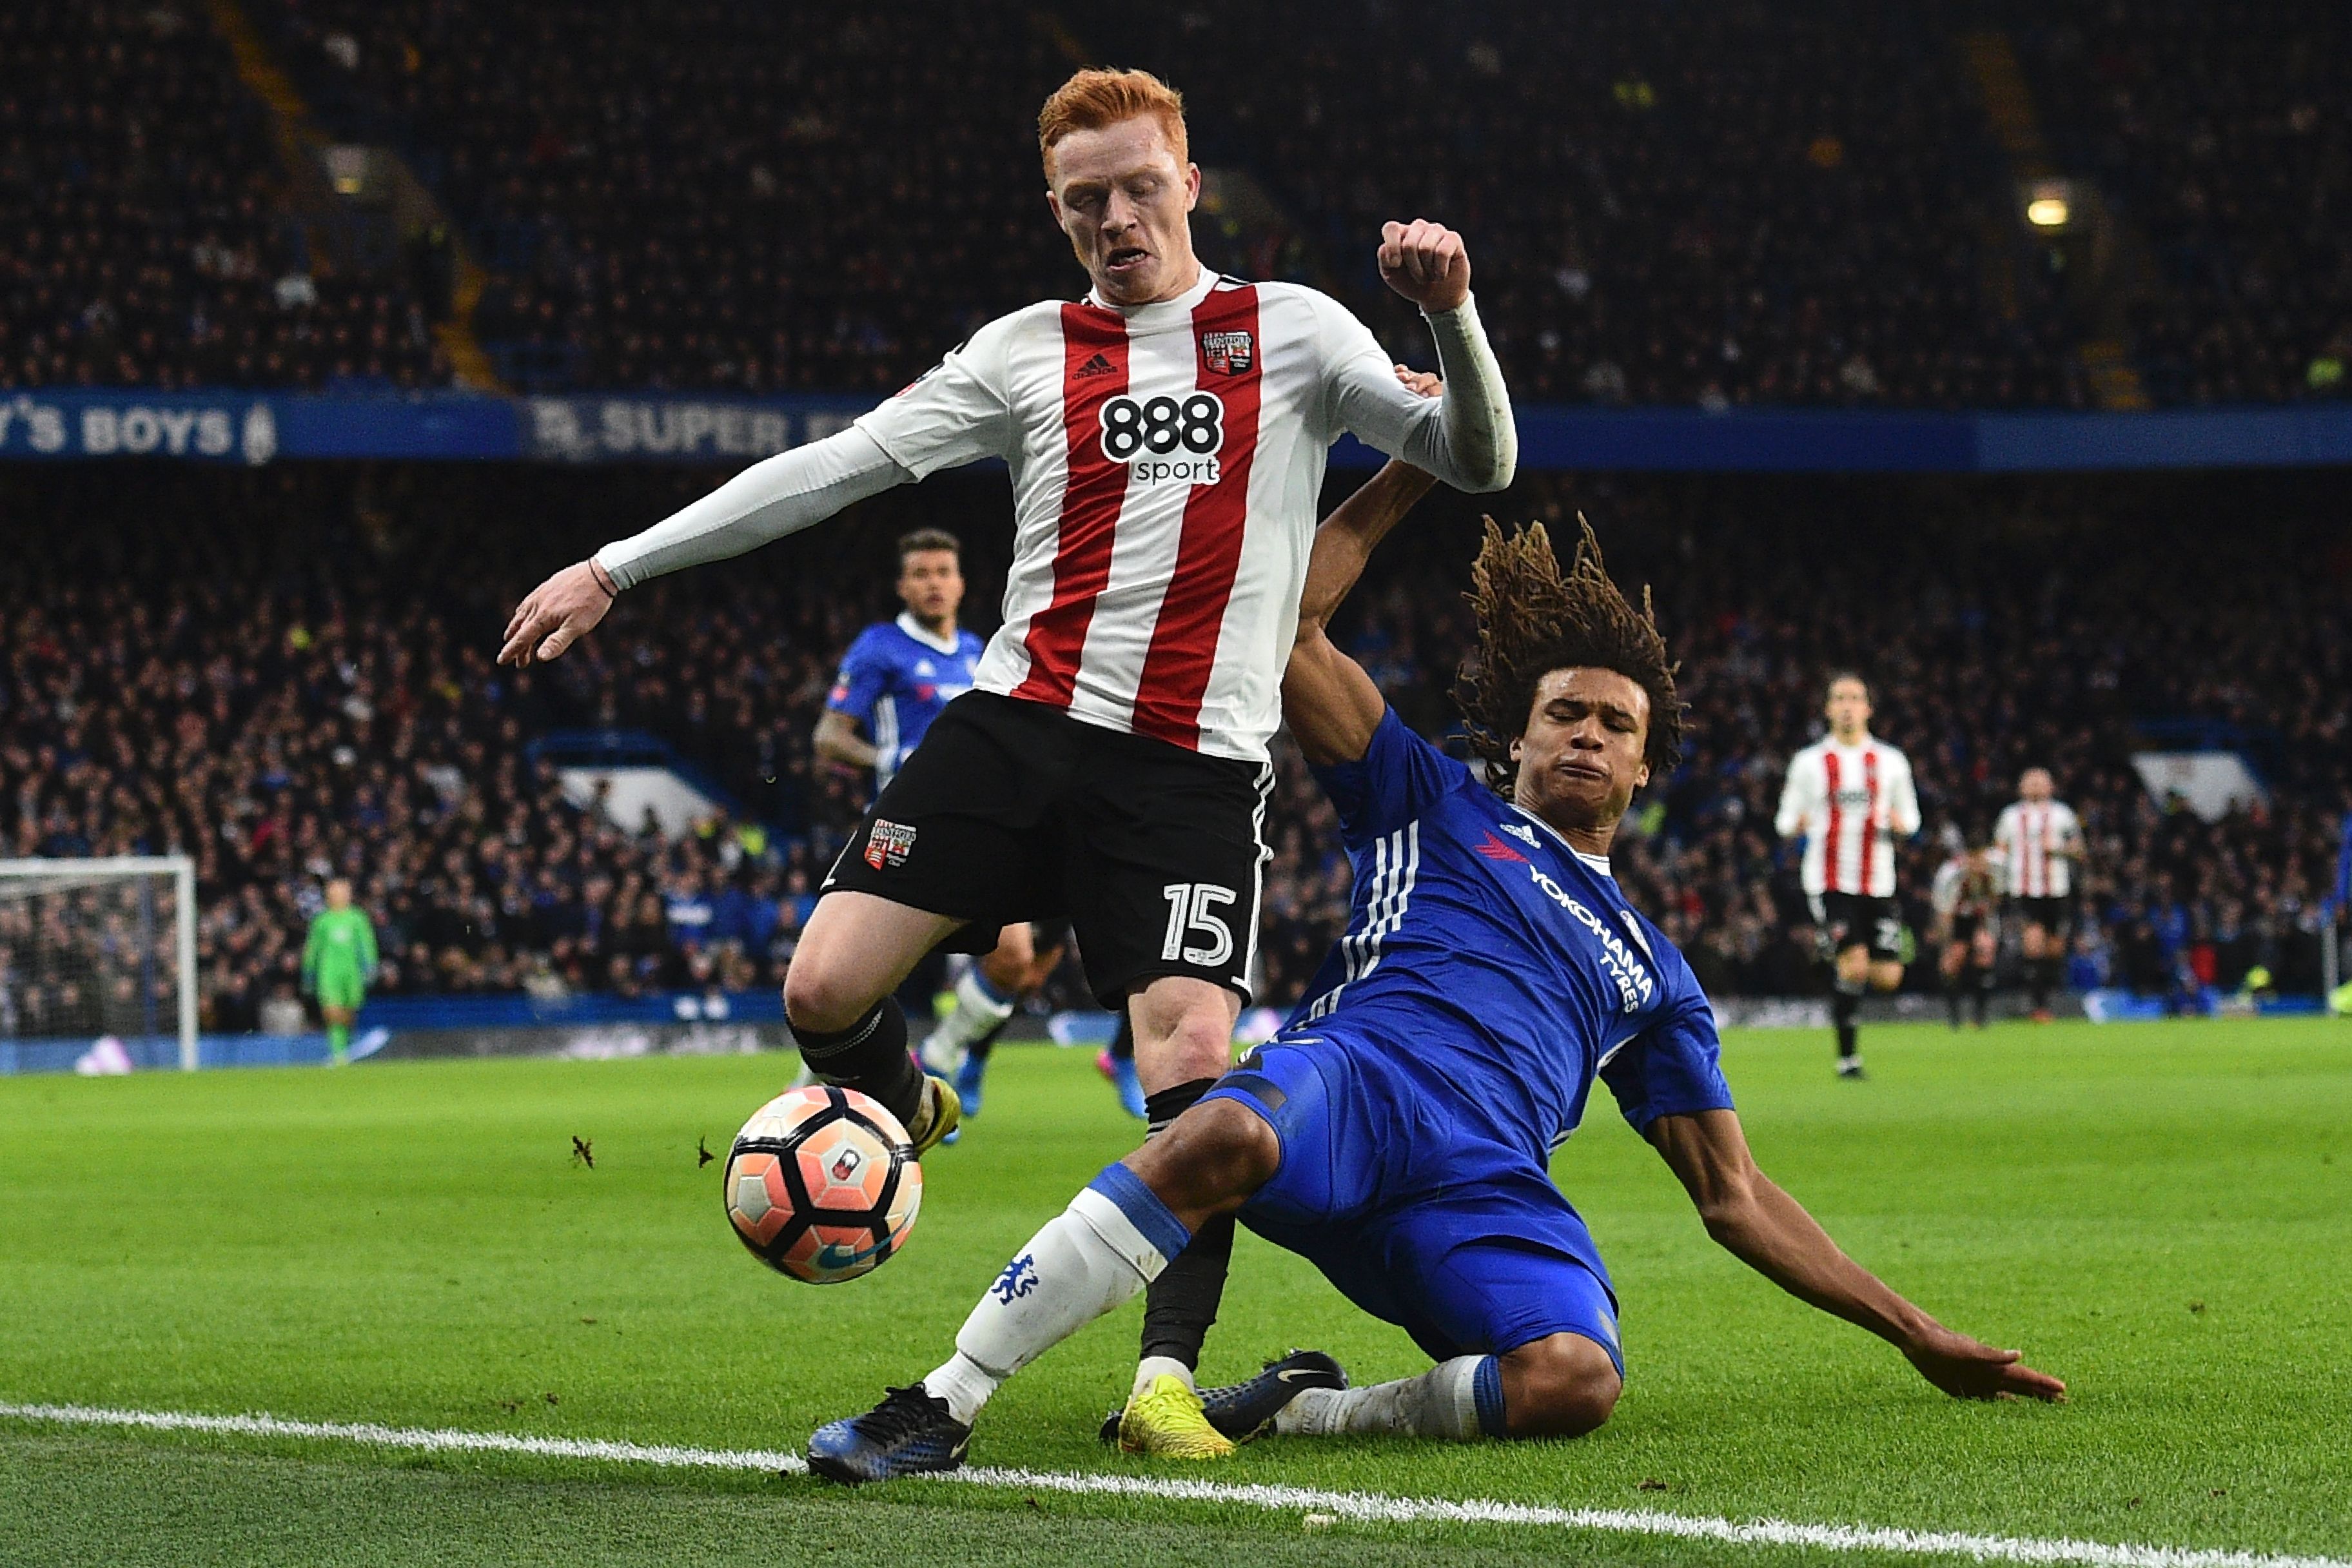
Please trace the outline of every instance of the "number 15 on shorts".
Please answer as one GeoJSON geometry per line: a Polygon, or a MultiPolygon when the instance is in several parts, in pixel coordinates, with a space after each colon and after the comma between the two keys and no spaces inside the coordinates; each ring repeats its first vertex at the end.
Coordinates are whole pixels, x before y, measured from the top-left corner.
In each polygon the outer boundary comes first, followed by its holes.
{"type": "Polygon", "coordinates": [[[1174,883],[1164,886],[1162,894],[1170,908],[1161,956],[1163,961],[1178,961],[1207,968],[1221,964],[1232,957],[1235,945],[1229,920],[1214,911],[1237,902],[1237,894],[1231,888],[1207,883],[1174,883]]]}

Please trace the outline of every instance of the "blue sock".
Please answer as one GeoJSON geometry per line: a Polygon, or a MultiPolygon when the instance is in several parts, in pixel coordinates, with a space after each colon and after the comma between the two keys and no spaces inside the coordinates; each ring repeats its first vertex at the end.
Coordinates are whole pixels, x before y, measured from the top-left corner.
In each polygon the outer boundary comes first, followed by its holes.
{"type": "Polygon", "coordinates": [[[1182,1252],[1191,1240],[1191,1232],[1139,1176],[1121,1163],[1108,1165],[1087,1186],[1111,1201],[1147,1242],[1160,1253],[1163,1258],[1171,1260],[1182,1252]]]}
{"type": "Polygon", "coordinates": [[[1489,1355],[1482,1359],[1475,1372],[1473,1389],[1478,1424],[1481,1431],[1490,1437],[1502,1438],[1508,1436],[1505,1418],[1503,1389],[1498,1358],[1489,1355]]]}

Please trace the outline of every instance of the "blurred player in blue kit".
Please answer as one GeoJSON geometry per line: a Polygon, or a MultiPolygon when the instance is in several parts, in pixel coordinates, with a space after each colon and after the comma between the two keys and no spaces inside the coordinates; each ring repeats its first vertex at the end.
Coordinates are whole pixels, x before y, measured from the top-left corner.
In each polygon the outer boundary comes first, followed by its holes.
{"type": "Polygon", "coordinates": [[[874,769],[877,790],[887,784],[946,705],[971,687],[974,668],[985,647],[982,637],[958,626],[964,588],[959,540],[943,530],[928,528],[908,532],[898,539],[897,590],[905,608],[896,618],[867,626],[847,648],[814,739],[819,754],[852,767],[874,769]]]}
{"type": "Polygon", "coordinates": [[[1324,629],[1378,540],[1428,484],[1394,462],[1318,531],[1283,691],[1286,721],[1337,807],[1356,876],[1351,925],[1285,1028],[1140,1151],[1107,1168],[1010,1261],[963,1325],[950,1360],[868,1413],[820,1428],[807,1452],[817,1473],[855,1483],[960,1465],[978,1411],[1006,1377],[1145,1287],[1202,1225],[1225,1214],[1314,1262],[1357,1306],[1405,1329],[1437,1364],[1423,1374],[1373,1386],[1297,1389],[1268,1373],[1220,1413],[1220,1429],[1300,1436],[1391,1433],[1466,1439],[1580,1435],[1608,1419],[1624,1378],[1614,1291],[1591,1234],[1549,1175],[1549,1151],[1580,1123],[1596,1077],[1683,1183],[1714,1239],[1791,1294],[1887,1339],[1937,1387],[1958,1397],[2061,1397],[2063,1383],[1937,1321],[1856,1264],[1753,1163],[1722,1073],[1711,1007],[1679,952],[1625,900],[1605,857],[1635,790],[1677,764],[1683,716],[1667,653],[1646,605],[1637,611],[1608,579],[1591,535],[1563,574],[1539,525],[1507,538],[1491,521],[1473,573],[1479,646],[1461,698],[1478,771],[1413,735],[1324,629]]]}

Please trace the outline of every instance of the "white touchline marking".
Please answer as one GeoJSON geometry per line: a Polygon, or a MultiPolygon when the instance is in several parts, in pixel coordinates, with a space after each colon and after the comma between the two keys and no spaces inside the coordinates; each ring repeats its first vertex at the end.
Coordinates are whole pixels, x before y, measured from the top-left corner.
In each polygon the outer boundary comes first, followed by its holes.
{"type": "Polygon", "coordinates": [[[214,1415],[85,1406],[0,1402],[0,1417],[78,1426],[130,1427],[163,1431],[187,1431],[245,1436],[283,1436],[352,1442],[370,1446],[435,1452],[495,1452],[702,1468],[805,1472],[805,1461],[790,1451],[726,1450],[593,1439],[550,1438],[455,1429],[400,1428],[372,1423],[317,1423],[259,1415],[214,1415]]]}
{"type": "MultiPolygon", "coordinates": [[[[1318,1511],[1370,1522],[1437,1522],[1517,1525],[1832,1551],[1967,1557],[1982,1562],[2084,1565],[2088,1568],[2352,1568],[2352,1560],[2230,1550],[2105,1543],[2062,1538],[2011,1537],[1878,1527],[1684,1516],[1646,1510],[1575,1509],[1480,1500],[1412,1499],[1370,1493],[1104,1473],[1046,1472],[992,1467],[971,1467],[925,1481],[1180,1501],[1218,1502],[1283,1512],[1318,1511]]],[[[0,1401],[0,1418],[65,1425],[327,1440],[428,1452],[490,1452],[718,1470],[806,1473],[806,1462],[792,1451],[719,1449],[597,1439],[541,1437],[467,1430],[394,1427],[373,1423],[312,1423],[262,1415],[217,1415],[0,1401]]]]}

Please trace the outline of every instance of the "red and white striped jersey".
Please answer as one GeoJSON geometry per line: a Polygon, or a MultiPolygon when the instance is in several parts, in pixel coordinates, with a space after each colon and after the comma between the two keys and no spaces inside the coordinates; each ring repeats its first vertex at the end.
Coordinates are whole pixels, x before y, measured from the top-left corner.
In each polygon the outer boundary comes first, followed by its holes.
{"type": "Polygon", "coordinates": [[[1801,872],[1803,890],[1809,895],[1834,892],[1884,898],[1895,894],[1894,839],[1918,832],[1920,816],[1911,767],[1902,751],[1871,737],[1851,747],[1826,737],[1790,759],[1776,818],[1777,830],[1783,838],[1801,832],[1806,839],[1801,872]]]}
{"type": "Polygon", "coordinates": [[[898,464],[918,477],[993,455],[1009,463],[1015,502],[1015,543],[1003,601],[1004,618],[974,674],[977,688],[1064,709],[1075,719],[1222,756],[1261,761],[1279,719],[1279,682],[1291,647],[1328,447],[1345,431],[1463,484],[1444,449],[1441,404],[1400,387],[1373,334],[1335,300],[1301,285],[1241,282],[1208,275],[1179,299],[1125,310],[1087,301],[1034,305],[990,323],[905,392],[856,421],[898,464]]]}
{"type": "Polygon", "coordinates": [[[2020,800],[2006,806],[1997,821],[1992,840],[2004,860],[2009,893],[2022,898],[2064,898],[2071,892],[2072,857],[2079,851],[2083,837],[2079,819],[2069,806],[2055,800],[2034,802],[2020,800]]]}

